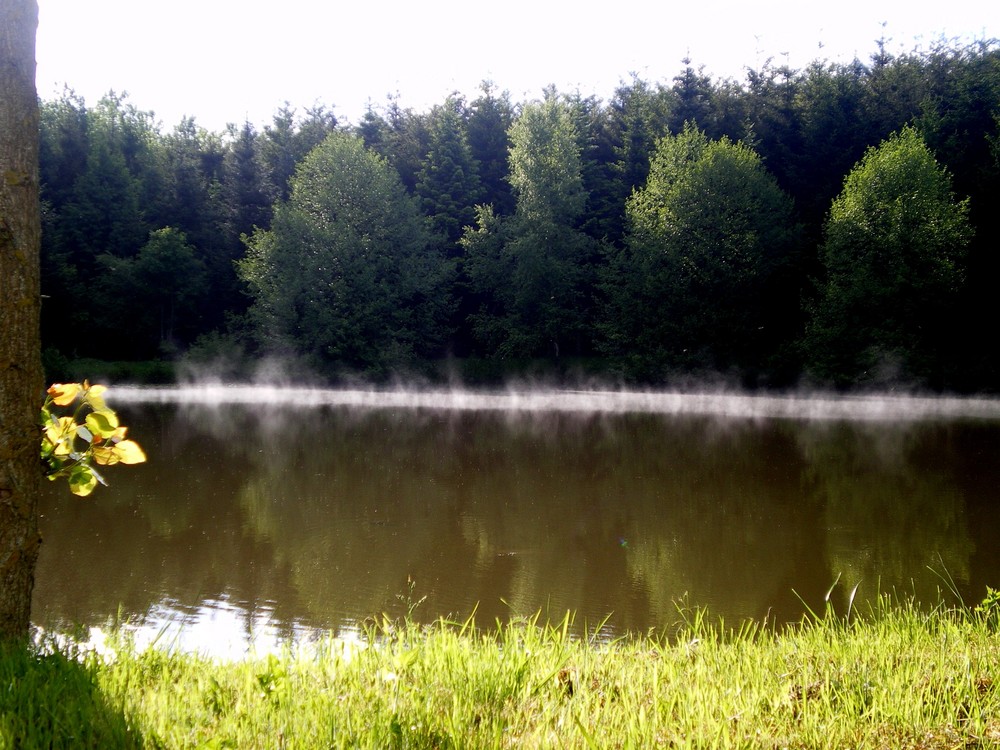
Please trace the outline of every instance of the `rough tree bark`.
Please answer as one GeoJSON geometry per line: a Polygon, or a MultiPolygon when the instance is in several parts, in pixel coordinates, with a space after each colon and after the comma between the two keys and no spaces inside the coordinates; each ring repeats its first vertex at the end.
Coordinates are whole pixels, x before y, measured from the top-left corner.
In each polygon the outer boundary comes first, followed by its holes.
{"type": "Polygon", "coordinates": [[[29,631],[31,598],[35,565],[40,539],[37,527],[37,505],[42,477],[39,456],[38,414],[43,390],[39,327],[40,299],[39,276],[40,221],[38,167],[39,117],[35,78],[35,39],[38,15],[36,0],[1,0],[0,5],[0,639],[25,639],[29,631]]]}

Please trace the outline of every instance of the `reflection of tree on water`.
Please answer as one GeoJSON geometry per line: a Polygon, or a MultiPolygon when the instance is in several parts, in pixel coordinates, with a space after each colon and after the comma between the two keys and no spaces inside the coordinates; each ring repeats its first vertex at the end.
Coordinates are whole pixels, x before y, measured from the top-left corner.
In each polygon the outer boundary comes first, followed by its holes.
{"type": "Polygon", "coordinates": [[[728,621],[749,617],[785,620],[798,615],[793,592],[815,577],[822,564],[822,531],[815,522],[817,507],[803,500],[799,480],[803,465],[794,444],[794,432],[786,423],[692,419],[654,422],[635,437],[636,451],[621,458],[619,477],[630,506],[628,559],[630,571],[649,591],[652,611],[660,622],[673,622],[678,600],[686,594],[690,604],[709,607],[712,615],[724,616],[728,621]]]}
{"type": "Polygon", "coordinates": [[[557,615],[570,608],[592,623],[614,610],[613,626],[638,629],[676,620],[674,602],[687,591],[695,603],[710,603],[720,614],[763,617],[772,607],[794,607],[792,589],[801,583],[804,559],[822,567],[814,510],[802,502],[794,436],[774,427],[699,419],[665,420],[655,417],[585,417],[562,415],[513,419],[488,414],[414,415],[374,412],[309,423],[292,442],[299,447],[276,462],[262,457],[242,495],[255,527],[279,552],[297,557],[289,566],[313,613],[350,612],[366,601],[361,615],[377,611],[410,574],[415,578],[431,613],[449,611],[461,616],[478,603],[484,619],[545,609],[557,615]]]}
{"type": "Polygon", "coordinates": [[[150,454],[149,462],[116,476],[107,491],[84,502],[50,486],[44,499],[42,525],[46,541],[39,561],[33,611],[37,623],[56,625],[95,623],[94,613],[105,613],[97,623],[119,611],[130,617],[143,615],[167,596],[183,613],[193,614],[203,600],[230,599],[251,612],[276,607],[279,621],[295,612],[297,604],[289,597],[288,572],[273,564],[271,547],[250,533],[232,495],[243,479],[242,463],[218,441],[190,428],[171,408],[125,411],[150,454]]]}
{"type": "Polygon", "coordinates": [[[325,625],[377,614],[392,605],[395,594],[405,592],[407,574],[417,577],[421,595],[436,582],[417,573],[417,566],[462,544],[459,521],[448,487],[437,483],[438,464],[423,460],[443,451],[419,420],[401,427],[397,416],[383,411],[364,419],[326,413],[303,423],[292,421],[277,436],[282,451],[252,456],[239,498],[253,533],[274,545],[276,558],[291,569],[292,581],[311,617],[325,625]]]}
{"type": "Polygon", "coordinates": [[[955,578],[968,577],[971,551],[963,499],[953,476],[962,452],[951,448],[945,428],[886,433],[891,450],[877,450],[876,434],[846,426],[813,427],[787,421],[717,420],[701,417],[543,415],[512,417],[498,413],[227,406],[221,409],[158,409],[126,415],[149,450],[150,462],[116,478],[111,490],[93,501],[53,498],[43,520],[48,543],[41,556],[36,611],[86,623],[93,612],[141,613],[167,595],[185,612],[217,599],[281,623],[333,627],[381,612],[403,613],[408,575],[416,581],[413,598],[428,597],[418,616],[468,615],[478,603],[479,622],[545,610],[558,618],[569,608],[591,626],[613,610],[612,628],[642,630],[676,622],[675,601],[683,595],[730,621],[744,617],[796,618],[802,610],[793,589],[815,606],[838,571],[849,581],[907,585],[940,556],[955,578]],[[941,458],[932,452],[938,440],[946,446],[941,458]]]}
{"type": "Polygon", "coordinates": [[[974,550],[967,521],[965,497],[955,483],[956,456],[952,455],[947,426],[932,424],[884,424],[864,426],[839,424],[802,429],[798,440],[808,463],[808,486],[815,503],[823,508],[831,576],[842,574],[846,593],[860,581],[859,602],[893,590],[903,596],[914,595],[924,604],[936,602],[943,583],[931,570],[950,576],[961,585],[970,582],[970,558],[974,550]]]}
{"type": "Polygon", "coordinates": [[[495,415],[370,412],[364,414],[341,412],[305,427],[293,441],[297,447],[278,462],[260,460],[243,492],[243,502],[257,530],[297,562],[292,564],[298,585],[314,614],[335,612],[343,616],[371,615],[394,603],[394,594],[404,591],[407,575],[417,580],[416,596],[428,595],[425,616],[449,611],[461,618],[479,604],[479,616],[486,621],[515,612],[525,614],[550,605],[552,610],[585,609],[587,574],[595,565],[586,556],[602,546],[619,559],[623,557],[616,545],[607,544],[616,534],[601,530],[603,511],[590,482],[592,442],[555,422],[511,422],[495,415]],[[566,535],[578,542],[570,550],[566,535]]]}

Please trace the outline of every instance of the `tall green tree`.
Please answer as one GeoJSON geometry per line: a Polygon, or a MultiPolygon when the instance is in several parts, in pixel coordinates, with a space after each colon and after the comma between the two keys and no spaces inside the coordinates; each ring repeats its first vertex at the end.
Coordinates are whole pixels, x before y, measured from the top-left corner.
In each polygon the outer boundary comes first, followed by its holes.
{"type": "Polygon", "coordinates": [[[966,45],[941,45],[934,47],[922,58],[931,94],[923,102],[921,115],[915,120],[929,147],[951,174],[956,192],[969,198],[969,220],[975,228],[975,234],[969,246],[967,283],[961,297],[967,323],[955,332],[956,344],[961,347],[963,379],[954,386],[966,389],[985,382],[996,382],[1000,373],[1000,349],[980,346],[979,332],[1000,325],[993,282],[1000,270],[1000,259],[996,251],[1000,238],[1000,171],[990,147],[1000,138],[1000,51],[994,43],[979,42],[966,45]]]}
{"type": "Polygon", "coordinates": [[[811,370],[817,377],[845,385],[859,380],[872,382],[888,376],[902,376],[941,386],[946,375],[947,359],[946,343],[956,324],[950,313],[963,282],[965,251],[971,237],[967,202],[955,199],[949,174],[940,166],[917,130],[908,126],[868,152],[847,177],[842,191],[831,207],[821,254],[825,275],[807,334],[811,370]]]}
{"type": "Polygon", "coordinates": [[[924,62],[917,52],[895,56],[886,50],[886,40],[882,39],[877,41],[878,49],[870,58],[865,84],[865,95],[862,100],[862,113],[858,124],[864,128],[867,145],[873,146],[881,142],[914,118],[920,115],[923,105],[928,99],[929,83],[924,62]]]}
{"type": "Polygon", "coordinates": [[[634,189],[640,189],[646,182],[650,167],[650,160],[659,139],[667,133],[670,110],[669,93],[661,86],[653,86],[634,75],[629,83],[620,85],[616,90],[609,104],[609,113],[616,142],[617,169],[620,182],[620,196],[622,204],[634,189]]]}
{"type": "Polygon", "coordinates": [[[385,158],[397,171],[404,185],[411,194],[415,192],[423,164],[430,145],[429,115],[415,112],[411,109],[402,107],[398,95],[387,97],[387,103],[380,111],[370,106],[356,131],[367,146],[385,158]]]}
{"type": "Polygon", "coordinates": [[[703,65],[695,68],[690,58],[686,57],[681,61],[685,68],[673,78],[673,85],[670,90],[672,95],[670,118],[669,124],[671,132],[680,132],[687,122],[694,123],[703,130],[711,130],[714,124],[713,100],[713,83],[711,77],[705,73],[703,65]]]}
{"type": "Polygon", "coordinates": [[[750,104],[747,112],[750,123],[750,134],[754,147],[766,162],[770,171],[785,189],[792,190],[797,188],[797,160],[806,154],[803,148],[801,133],[801,121],[796,105],[801,78],[799,73],[787,65],[775,65],[769,59],[760,70],[750,70],[747,75],[750,104]]]}
{"type": "Polygon", "coordinates": [[[277,204],[270,230],[257,230],[248,241],[248,252],[239,269],[254,298],[251,314],[268,346],[306,356],[327,372],[350,372],[381,376],[393,370],[415,366],[418,360],[439,354],[444,341],[444,322],[447,318],[447,267],[437,251],[414,199],[407,194],[396,173],[384,159],[366,149],[360,137],[334,132],[305,158],[294,176],[289,201],[277,204]]]}
{"type": "Polygon", "coordinates": [[[147,114],[139,111],[123,97],[110,94],[101,99],[97,106],[88,112],[88,132],[89,148],[85,170],[75,182],[72,196],[64,209],[67,239],[74,248],[79,264],[92,264],[99,254],[109,252],[120,257],[134,256],[148,232],[147,211],[163,194],[161,176],[153,169],[154,157],[150,152],[154,139],[154,133],[147,114]],[[157,185],[158,190],[146,189],[150,184],[157,185]],[[155,193],[149,201],[144,200],[150,193],[155,193]]]}
{"type": "Polygon", "coordinates": [[[626,247],[609,265],[608,350],[628,361],[631,372],[647,379],[662,379],[672,372],[687,370],[727,372],[734,368],[751,379],[778,367],[773,359],[790,333],[799,297],[793,274],[799,238],[791,199],[781,190],[756,153],[747,146],[727,140],[713,141],[690,123],[680,135],[663,137],[657,147],[646,186],[631,197],[626,208],[630,226],[626,247]]]}
{"type": "Polygon", "coordinates": [[[76,184],[87,168],[89,148],[88,115],[84,100],[68,89],[57,100],[41,103],[39,160],[42,200],[42,215],[41,284],[47,299],[42,311],[43,337],[47,346],[70,347],[72,335],[66,329],[66,321],[73,320],[77,301],[75,292],[79,283],[78,255],[71,239],[74,234],[71,222],[67,220],[65,208],[74,197],[76,184]]]}
{"type": "Polygon", "coordinates": [[[0,639],[27,641],[35,564],[41,539],[38,530],[38,507],[42,476],[39,455],[38,417],[43,389],[39,331],[40,302],[39,265],[40,237],[39,181],[39,112],[35,81],[35,36],[39,12],[35,0],[6,0],[0,6],[0,134],[0,272],[0,639]]]}
{"type": "Polygon", "coordinates": [[[771,151],[776,152],[775,163],[784,167],[783,175],[787,189],[795,195],[803,218],[810,230],[810,240],[819,243],[823,221],[831,203],[843,185],[844,178],[869,145],[865,128],[861,127],[866,70],[859,61],[841,65],[814,63],[795,79],[791,112],[785,111],[797,121],[793,135],[771,151]]]}
{"type": "Polygon", "coordinates": [[[624,205],[624,201],[620,193],[620,183],[617,167],[616,137],[608,111],[595,96],[583,97],[576,93],[567,100],[573,114],[580,149],[581,179],[587,199],[580,228],[596,241],[613,241],[620,239],[624,205]]]}
{"type": "Polygon", "coordinates": [[[88,122],[87,109],[83,98],[67,88],[58,99],[40,103],[40,172],[45,202],[55,207],[61,207],[70,200],[74,184],[86,169],[88,150],[88,122]]]}
{"type": "Polygon", "coordinates": [[[156,139],[156,148],[162,152],[164,164],[164,183],[159,210],[148,219],[155,225],[175,227],[184,232],[193,244],[201,248],[207,248],[218,242],[217,229],[219,216],[216,198],[218,173],[216,161],[221,158],[221,153],[214,152],[215,139],[191,117],[184,117],[169,135],[156,139]]]}
{"type": "Polygon", "coordinates": [[[175,228],[167,227],[150,233],[148,240],[133,258],[121,258],[107,253],[99,257],[102,272],[93,285],[106,299],[105,308],[111,320],[106,325],[123,327],[122,321],[128,320],[128,342],[118,350],[130,358],[147,359],[173,355],[192,341],[200,330],[199,324],[208,288],[208,275],[205,264],[194,246],[188,243],[186,235],[175,228]]]}
{"type": "MultiPolygon", "coordinates": [[[[243,257],[246,248],[241,238],[250,235],[257,229],[266,229],[270,226],[273,201],[272,186],[262,147],[270,142],[260,136],[252,124],[246,122],[236,133],[225,154],[222,168],[223,176],[219,190],[220,198],[221,245],[212,253],[206,255],[212,289],[212,298],[220,309],[215,319],[218,323],[226,314],[237,315],[244,313],[249,300],[236,273],[235,262],[243,257]]],[[[287,185],[287,176],[281,178],[287,185]]]]}
{"type": "Polygon", "coordinates": [[[543,101],[527,104],[511,128],[510,179],[517,201],[513,218],[499,221],[493,209],[481,210],[477,228],[468,231],[463,241],[467,255],[467,265],[474,290],[486,300],[493,301],[475,316],[475,329],[490,353],[502,357],[558,356],[586,350],[590,309],[589,286],[595,245],[580,228],[587,200],[581,172],[580,140],[571,106],[551,88],[543,101]]]}
{"type": "Polygon", "coordinates": [[[507,92],[497,93],[495,85],[489,81],[484,81],[480,86],[481,95],[470,103],[467,124],[468,140],[472,155],[478,166],[478,172],[483,192],[482,203],[492,206],[497,214],[506,215],[513,213],[515,203],[509,180],[509,163],[508,158],[510,146],[509,132],[515,116],[514,107],[507,92]]]}
{"type": "Polygon", "coordinates": [[[462,235],[465,226],[471,225],[475,218],[474,206],[480,202],[481,191],[477,167],[468,144],[464,123],[460,113],[461,103],[457,98],[449,98],[444,104],[434,108],[430,115],[430,144],[425,161],[418,175],[416,190],[425,214],[429,217],[432,229],[443,238],[451,254],[458,254],[457,241],[462,235]]]}

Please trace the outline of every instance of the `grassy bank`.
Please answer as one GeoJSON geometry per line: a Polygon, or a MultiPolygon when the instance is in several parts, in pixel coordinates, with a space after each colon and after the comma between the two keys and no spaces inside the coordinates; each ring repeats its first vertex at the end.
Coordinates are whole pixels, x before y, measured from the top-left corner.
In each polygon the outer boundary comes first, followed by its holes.
{"type": "Polygon", "coordinates": [[[749,625],[733,633],[693,611],[669,638],[643,637],[600,643],[569,637],[567,627],[520,621],[485,631],[468,624],[440,622],[430,628],[388,623],[368,633],[378,645],[367,647],[330,640],[302,652],[226,664],[154,649],[136,653],[123,638],[113,644],[114,654],[67,658],[66,649],[43,657],[8,651],[0,662],[0,746],[7,748],[62,747],[232,748],[423,748],[796,747],[943,748],[1000,746],[1000,654],[995,607],[971,612],[939,608],[931,612],[888,602],[878,611],[846,621],[831,615],[780,631],[749,625]]]}

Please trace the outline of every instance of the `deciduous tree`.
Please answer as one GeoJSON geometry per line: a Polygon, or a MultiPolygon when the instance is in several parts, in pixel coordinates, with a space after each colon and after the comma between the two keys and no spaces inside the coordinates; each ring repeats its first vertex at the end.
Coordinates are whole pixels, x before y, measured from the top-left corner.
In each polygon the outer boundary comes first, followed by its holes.
{"type": "Polygon", "coordinates": [[[610,313],[615,322],[608,326],[613,350],[626,357],[643,377],[657,378],[673,368],[725,372],[734,367],[746,375],[767,369],[797,308],[798,297],[794,283],[787,275],[794,261],[798,240],[790,198],[782,191],[751,148],[728,140],[712,141],[690,123],[680,135],[664,137],[656,148],[647,185],[632,196],[626,209],[631,227],[626,250],[611,264],[610,313]]]}
{"type": "Polygon", "coordinates": [[[367,149],[359,137],[335,132],[305,158],[294,177],[289,201],[276,205],[271,230],[258,230],[248,241],[248,255],[239,267],[255,298],[251,313],[268,344],[308,356],[323,369],[383,375],[394,369],[413,366],[419,358],[439,354],[447,312],[446,265],[434,246],[414,199],[406,193],[396,173],[385,160],[367,149]]]}
{"type": "Polygon", "coordinates": [[[949,314],[963,280],[963,263],[971,232],[967,217],[968,202],[955,199],[949,174],[939,165],[918,131],[908,126],[868,152],[848,176],[829,213],[821,256],[826,275],[806,339],[814,374],[841,384],[899,375],[934,382],[941,377],[942,346],[953,322],[949,314]]]}
{"type": "Polygon", "coordinates": [[[491,342],[491,353],[503,357],[556,356],[582,350],[590,304],[587,295],[589,267],[594,244],[579,227],[587,201],[581,173],[580,142],[571,106],[549,89],[544,101],[527,104],[511,128],[510,179],[517,202],[514,216],[505,221],[492,210],[481,210],[479,226],[466,232],[467,265],[474,289],[486,300],[493,300],[494,309],[483,309],[476,317],[476,328],[482,340],[491,342]]]}

